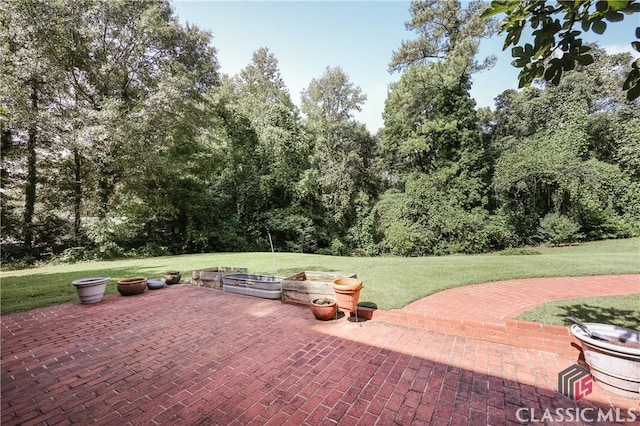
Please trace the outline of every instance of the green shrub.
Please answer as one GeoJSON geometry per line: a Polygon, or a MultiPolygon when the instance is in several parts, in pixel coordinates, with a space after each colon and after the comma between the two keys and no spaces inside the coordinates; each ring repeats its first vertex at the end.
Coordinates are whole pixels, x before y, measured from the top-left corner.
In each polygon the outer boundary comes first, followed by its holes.
{"type": "Polygon", "coordinates": [[[528,248],[518,248],[512,247],[501,251],[500,255],[510,256],[521,255],[540,255],[543,253],[539,251],[534,249],[528,248]]]}
{"type": "Polygon", "coordinates": [[[87,257],[88,250],[84,247],[71,247],[66,249],[52,260],[52,263],[63,263],[68,264],[75,263],[87,260],[89,260],[87,257]]]}
{"type": "Polygon", "coordinates": [[[580,228],[578,224],[569,218],[558,213],[548,213],[541,221],[538,230],[538,235],[543,241],[552,243],[553,245],[557,245],[575,242],[583,236],[578,232],[580,228]]]}
{"type": "Polygon", "coordinates": [[[155,243],[147,243],[146,245],[138,249],[132,250],[132,254],[136,257],[154,257],[167,256],[171,254],[168,248],[155,243]]]}

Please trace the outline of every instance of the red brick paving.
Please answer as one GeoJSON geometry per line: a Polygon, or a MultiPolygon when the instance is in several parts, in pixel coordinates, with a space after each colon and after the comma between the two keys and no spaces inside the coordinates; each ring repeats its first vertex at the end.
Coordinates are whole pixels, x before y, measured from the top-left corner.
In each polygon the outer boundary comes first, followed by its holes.
{"type": "Polygon", "coordinates": [[[410,312],[419,312],[446,319],[458,317],[462,320],[482,321],[492,323],[502,323],[542,303],[558,299],[623,294],[640,293],[640,275],[611,275],[605,276],[524,279],[494,282],[460,287],[437,293],[408,305],[403,310],[410,312]]]}
{"type": "Polygon", "coordinates": [[[401,309],[397,310],[375,312],[374,316],[377,320],[440,332],[529,348],[546,350],[550,347],[567,355],[573,355],[572,342],[578,343],[569,333],[567,327],[554,326],[515,320],[516,316],[538,305],[551,300],[582,297],[640,293],[640,275],[610,275],[606,276],[524,279],[495,282],[459,287],[444,291],[419,300],[401,309]]]}
{"type": "MultiPolygon", "coordinates": [[[[640,401],[618,397],[594,386],[594,392],[576,403],[557,392],[557,373],[577,362],[578,350],[571,355],[558,349],[564,341],[541,350],[506,344],[380,321],[386,313],[376,314],[374,320],[357,324],[345,318],[324,323],[315,320],[308,308],[185,285],[177,285],[135,296],[110,295],[97,305],[66,304],[1,317],[2,329],[1,421],[2,425],[107,424],[155,425],[162,424],[215,425],[392,425],[519,424],[518,408],[534,409],[537,416],[547,408],[617,408],[640,410],[640,401]]],[[[555,281],[557,289],[567,281],[555,281]]]]}

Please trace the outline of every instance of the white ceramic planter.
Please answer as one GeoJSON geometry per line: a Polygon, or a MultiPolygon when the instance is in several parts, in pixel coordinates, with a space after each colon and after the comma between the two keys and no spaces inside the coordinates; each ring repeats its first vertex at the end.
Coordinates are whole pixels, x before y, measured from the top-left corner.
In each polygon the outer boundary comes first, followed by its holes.
{"type": "Polygon", "coordinates": [[[591,338],[581,329],[576,325],[571,326],[570,330],[573,335],[580,340],[586,362],[592,375],[601,387],[613,393],[629,398],[640,399],[640,331],[606,324],[592,323],[585,323],[591,331],[613,338],[614,342],[610,342],[591,338]]]}
{"type": "Polygon", "coordinates": [[[87,304],[96,303],[101,301],[105,292],[107,283],[110,279],[110,277],[92,277],[90,278],[83,278],[72,281],[72,285],[76,288],[81,304],[87,304]]]}

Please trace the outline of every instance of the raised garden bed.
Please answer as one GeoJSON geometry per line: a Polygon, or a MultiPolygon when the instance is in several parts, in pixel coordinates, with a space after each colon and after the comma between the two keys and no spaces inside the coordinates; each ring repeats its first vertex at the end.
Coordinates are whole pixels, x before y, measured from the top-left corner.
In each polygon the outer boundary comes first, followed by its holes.
{"type": "Polygon", "coordinates": [[[269,299],[281,299],[281,277],[261,275],[256,275],[240,273],[224,274],[223,279],[223,291],[230,292],[239,294],[259,297],[269,299]]]}
{"type": "Polygon", "coordinates": [[[339,278],[357,278],[356,273],[329,272],[313,271],[303,271],[282,280],[282,298],[283,302],[298,304],[309,305],[312,300],[324,297],[335,298],[333,286],[333,281],[339,278]]]}
{"type": "Polygon", "coordinates": [[[210,268],[192,271],[191,276],[193,285],[221,289],[223,286],[223,278],[224,274],[233,273],[247,273],[247,268],[227,267],[213,267],[210,268]]]}

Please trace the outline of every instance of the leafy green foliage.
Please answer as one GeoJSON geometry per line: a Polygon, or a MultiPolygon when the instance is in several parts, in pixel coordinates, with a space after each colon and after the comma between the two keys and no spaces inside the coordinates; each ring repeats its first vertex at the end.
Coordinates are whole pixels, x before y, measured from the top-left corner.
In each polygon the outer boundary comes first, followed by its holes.
{"type": "MultiPolygon", "coordinates": [[[[640,59],[636,59],[631,65],[631,69],[628,73],[625,81],[622,88],[627,92],[627,99],[630,100],[636,99],[640,97],[640,59]]],[[[640,41],[632,41],[632,46],[635,51],[640,52],[640,41]]],[[[640,27],[636,27],[635,37],[640,40],[640,27]]]]}
{"type": "Polygon", "coordinates": [[[511,247],[513,248],[508,248],[501,251],[500,250],[500,255],[507,256],[511,256],[532,255],[540,255],[543,253],[538,250],[522,247],[517,248],[511,247]]]}
{"type": "MultiPolygon", "coordinates": [[[[196,252],[268,250],[272,240],[277,251],[365,256],[476,253],[539,242],[542,221],[546,239],[561,241],[565,217],[579,227],[568,234],[586,239],[622,238],[640,234],[640,109],[621,94],[620,86],[635,94],[628,67],[637,67],[629,55],[608,55],[599,48],[581,45],[571,26],[557,30],[569,40],[561,48],[574,46],[573,65],[562,66],[551,57],[548,78],[560,83],[504,92],[496,100],[496,111],[478,110],[469,94],[474,72],[491,66],[491,59],[475,62],[479,40],[494,33],[495,21],[481,19],[484,2],[412,1],[407,28],[418,33],[415,40],[404,42],[393,55],[391,68],[404,74],[390,87],[384,113],[384,127],[375,136],[353,118],[367,98],[340,67],[329,67],[303,90],[300,111],[291,99],[274,54],[265,47],[256,50],[249,64],[235,76],[220,75],[210,34],[193,26],[179,24],[167,0],[136,2],[84,0],[73,1],[13,0],[0,3],[2,50],[0,57],[1,207],[0,224],[3,262],[31,263],[49,257],[61,262],[196,252]]],[[[586,29],[601,32],[636,2],[601,2],[585,22],[586,29]]],[[[529,2],[492,3],[502,13],[542,14],[552,19],[553,7],[529,2]]],[[[553,43],[558,23],[540,16],[535,36],[539,43],[553,43]]],[[[531,44],[514,47],[518,63],[530,71],[527,61],[545,53],[531,44]]],[[[526,21],[509,22],[523,28],[508,35],[509,43],[518,43],[526,21]]],[[[584,5],[562,2],[558,5],[583,13],[584,5]]]]}
{"type": "Polygon", "coordinates": [[[352,118],[353,111],[359,111],[366,98],[359,87],[354,86],[349,80],[349,76],[339,67],[333,68],[328,67],[321,77],[312,80],[308,87],[302,92],[302,112],[307,115],[306,124],[314,140],[314,147],[312,157],[312,170],[306,175],[317,184],[316,190],[317,204],[324,213],[324,227],[327,232],[327,241],[331,245],[330,252],[340,254],[346,253],[345,231],[354,226],[357,216],[355,203],[361,193],[373,197],[377,191],[373,159],[376,153],[376,139],[372,137],[363,125],[352,118]]]}
{"type": "Polygon", "coordinates": [[[566,74],[558,86],[527,89],[520,93],[508,92],[501,97],[495,117],[493,146],[497,156],[494,169],[493,181],[497,202],[524,243],[536,241],[538,224],[549,213],[559,213],[570,218],[579,225],[579,232],[589,239],[612,238],[623,238],[637,233],[640,217],[635,206],[638,195],[638,181],[635,167],[637,155],[629,155],[637,143],[638,111],[634,107],[619,96],[619,83],[623,77],[619,72],[630,60],[627,55],[606,56],[600,49],[594,49],[595,63],[587,71],[581,68],[566,74]]]}
{"type": "Polygon", "coordinates": [[[479,71],[492,67],[496,57],[488,57],[480,64],[474,60],[479,44],[479,39],[492,37],[496,30],[496,22],[490,19],[486,20],[481,19],[480,15],[487,5],[481,1],[472,1],[464,2],[454,1],[425,0],[412,2],[410,6],[411,20],[405,24],[405,29],[416,32],[419,36],[416,40],[403,41],[400,48],[394,52],[389,68],[393,71],[408,71],[412,65],[425,65],[431,63],[443,61],[451,61],[454,57],[459,67],[457,72],[461,73],[479,71]]]}
{"type": "Polygon", "coordinates": [[[307,200],[308,195],[299,190],[305,175],[310,166],[311,140],[306,134],[299,117],[299,111],[294,105],[279,72],[277,58],[266,48],[260,48],[254,54],[251,62],[234,78],[226,82],[225,88],[230,94],[228,100],[237,112],[246,118],[247,131],[252,132],[252,145],[235,153],[233,161],[227,161],[228,173],[240,178],[228,190],[237,193],[235,208],[244,210],[240,223],[246,230],[246,239],[254,245],[267,246],[266,237],[270,233],[277,249],[303,252],[316,250],[318,237],[314,221],[315,217],[307,200]],[[247,173],[243,176],[237,176],[239,168],[247,173]]]}
{"type": "MultiPolygon", "coordinates": [[[[536,79],[541,78],[556,85],[560,82],[563,73],[573,70],[578,66],[586,66],[594,62],[590,47],[583,45],[581,34],[590,31],[601,35],[606,31],[608,24],[622,21],[625,16],[640,12],[640,4],[634,0],[628,1],[609,0],[559,1],[552,5],[545,1],[526,1],[494,0],[481,16],[487,18],[501,14],[505,15],[500,25],[500,33],[506,33],[503,51],[512,46],[513,65],[521,69],[519,76],[520,87],[528,86],[536,79]],[[522,46],[520,42],[523,31],[531,28],[534,44],[526,43],[522,46]],[[575,29],[578,24],[581,29],[575,29]]],[[[628,71],[627,78],[622,87],[627,93],[627,99],[632,100],[640,96],[640,60],[636,60],[628,71]]],[[[635,50],[640,52],[640,42],[634,41],[630,44],[635,50]]],[[[636,31],[636,38],[640,38],[640,26],[636,31]]]]}
{"type": "Polygon", "coordinates": [[[411,175],[407,180],[404,193],[392,190],[384,194],[372,212],[377,228],[375,233],[382,236],[379,244],[381,252],[404,256],[420,256],[433,254],[440,255],[454,253],[479,253],[494,247],[501,247],[510,239],[509,230],[501,225],[482,208],[481,195],[470,183],[468,176],[456,176],[454,169],[442,169],[436,173],[429,174],[417,173],[411,175]]]}
{"type": "MultiPolygon", "coordinates": [[[[151,215],[137,207],[149,200],[160,200],[162,192],[177,201],[182,189],[171,175],[183,160],[198,151],[196,136],[203,124],[208,121],[204,92],[218,84],[217,65],[214,50],[208,46],[210,36],[193,27],[181,27],[172,16],[169,2],[155,1],[137,3],[112,1],[46,2],[35,0],[17,0],[2,4],[8,26],[3,26],[3,39],[13,39],[15,43],[6,45],[14,54],[3,56],[3,69],[8,71],[2,87],[2,98],[6,100],[13,145],[22,146],[26,129],[39,150],[30,149],[47,160],[36,162],[30,175],[47,185],[30,186],[33,195],[26,198],[26,205],[36,204],[35,219],[25,218],[24,226],[30,229],[47,218],[44,212],[57,211],[58,221],[73,215],[73,245],[82,244],[95,249],[106,257],[120,255],[132,245],[139,245],[146,224],[174,220],[182,225],[187,214],[179,208],[169,219],[157,202],[151,215]],[[33,81],[31,93],[13,89],[24,85],[25,81],[33,81]],[[168,165],[165,183],[161,177],[166,163],[175,165],[168,165]],[[114,230],[113,220],[127,233],[114,230]],[[32,98],[32,106],[26,109],[24,100],[32,98]],[[178,193],[166,194],[173,187],[178,193]]],[[[60,232],[45,238],[49,245],[58,238],[68,239],[64,227],[49,227],[60,232]]],[[[26,245],[33,238],[26,235],[26,245]]]]}
{"type": "Polygon", "coordinates": [[[571,243],[577,241],[581,236],[578,232],[580,226],[569,218],[557,213],[549,213],[540,221],[539,233],[540,237],[543,241],[558,245],[566,243],[571,243]]]}
{"type": "MultiPolygon", "coordinates": [[[[382,131],[382,153],[390,169],[400,174],[416,170],[428,172],[452,162],[462,161],[466,153],[472,156],[477,156],[480,143],[478,124],[473,101],[467,93],[470,87],[468,77],[452,75],[444,76],[440,73],[440,67],[436,65],[415,67],[402,76],[399,82],[393,84],[385,106],[385,126],[382,131]]],[[[471,157],[465,161],[474,161],[471,157]]]]}
{"type": "MultiPolygon", "coordinates": [[[[425,64],[414,60],[397,83],[393,84],[385,106],[381,153],[391,175],[388,183],[395,188],[385,193],[372,211],[376,228],[374,232],[381,252],[407,256],[456,253],[478,253],[497,244],[496,228],[491,226],[492,220],[486,208],[488,187],[485,151],[474,101],[469,97],[471,67],[469,65],[474,56],[479,38],[491,30],[479,22],[478,4],[472,3],[463,13],[458,3],[414,2],[412,6],[413,22],[409,25],[432,25],[422,19],[435,14],[441,18],[455,20],[461,12],[467,17],[465,21],[452,23],[447,33],[441,29],[434,33],[423,33],[415,45],[438,46],[445,45],[436,61],[425,64]]],[[[405,43],[393,59],[400,65],[400,57],[408,54],[411,46],[405,43]]]]}

